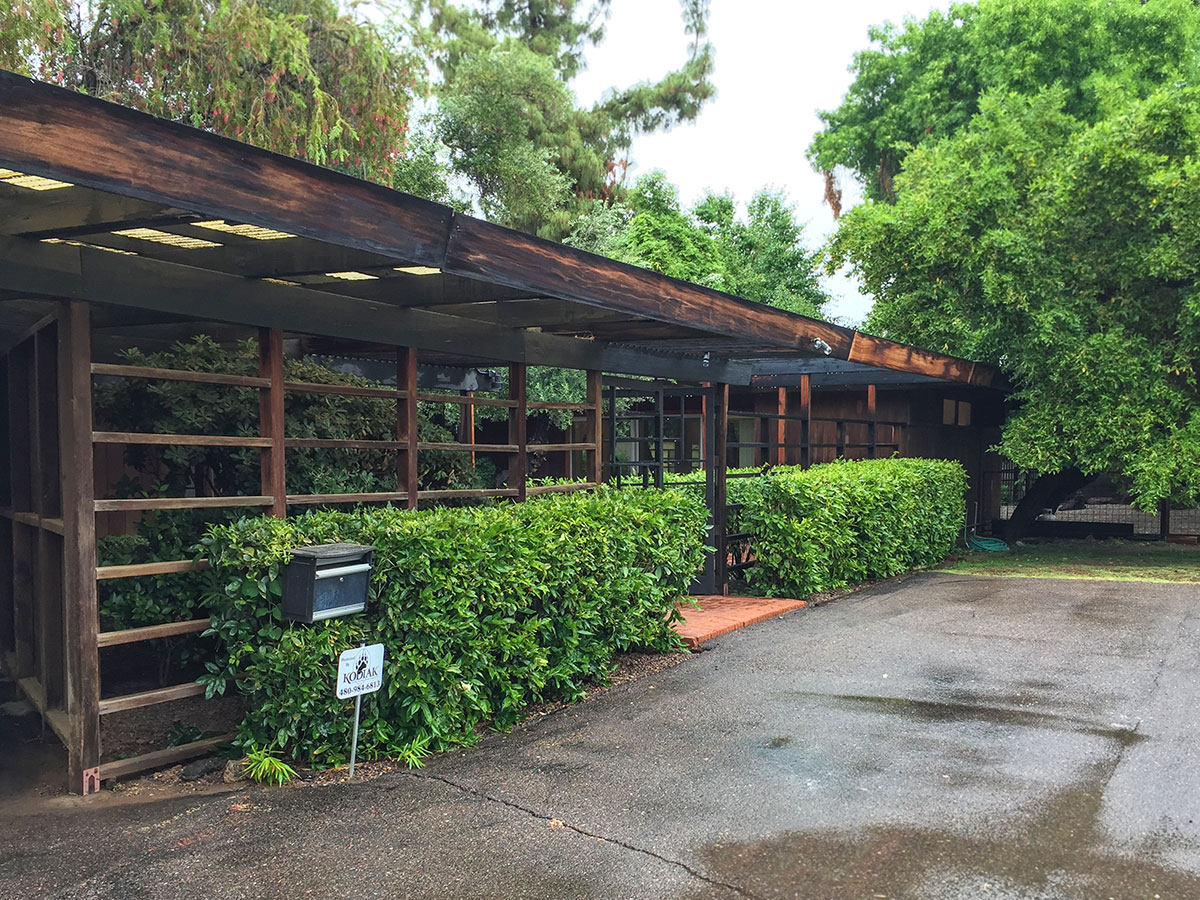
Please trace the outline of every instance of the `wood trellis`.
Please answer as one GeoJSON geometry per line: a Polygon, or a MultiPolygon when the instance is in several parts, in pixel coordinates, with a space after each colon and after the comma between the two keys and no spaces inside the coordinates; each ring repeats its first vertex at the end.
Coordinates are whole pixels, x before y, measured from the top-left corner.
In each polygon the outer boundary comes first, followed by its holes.
{"type": "MultiPolygon", "coordinates": [[[[173,509],[249,508],[279,516],[320,504],[386,502],[407,506],[473,497],[527,498],[541,493],[587,489],[602,480],[601,372],[711,385],[707,456],[723,482],[730,386],[804,371],[845,378],[891,376],[983,389],[1002,384],[996,369],[784,312],[489,224],[419,198],[0,71],[0,416],[10,438],[0,450],[0,644],[6,674],[15,677],[69,750],[71,790],[90,793],[105,779],[207,751],[217,738],[122,761],[101,761],[100,716],[197,692],[192,684],[101,699],[98,649],[202,631],[204,619],[101,633],[96,597],[100,581],[193,571],[206,563],[189,559],[97,568],[96,516],[173,509]],[[259,391],[258,435],[158,435],[94,430],[91,400],[93,376],[181,380],[259,391]],[[93,463],[97,446],[221,446],[259,452],[262,481],[256,496],[97,498],[93,463]],[[284,396],[301,391],[394,400],[396,428],[383,439],[367,441],[287,437],[283,425],[284,396]],[[386,450],[397,454],[394,491],[316,495],[287,493],[287,453],[308,448],[386,450]],[[145,336],[164,345],[212,328],[238,339],[249,329],[259,335],[259,368],[254,376],[118,365],[114,352],[145,336]],[[331,350],[368,347],[396,355],[396,386],[378,388],[299,383],[283,378],[283,331],[325,341],[331,350]],[[484,490],[421,490],[416,479],[420,452],[497,453],[507,460],[508,485],[484,490]],[[417,356],[438,365],[508,365],[508,397],[421,391],[417,379],[417,356]],[[527,364],[587,371],[587,395],[581,403],[530,402],[526,388],[527,364]],[[584,478],[570,485],[528,485],[529,453],[580,453],[586,456],[584,478]],[[418,402],[459,405],[460,442],[421,442],[415,428],[418,402]],[[527,416],[547,410],[568,410],[584,420],[583,434],[560,444],[528,443],[527,416]],[[484,406],[508,410],[508,431],[501,444],[475,441],[474,410],[484,406]]],[[[766,421],[768,454],[787,450],[787,410],[766,421]]],[[[712,509],[715,533],[723,535],[723,494],[712,509]]],[[[887,441],[876,432],[868,441],[878,449],[887,441]]]]}
{"type": "Polygon", "coordinates": [[[397,388],[381,388],[288,381],[283,378],[283,333],[276,328],[259,331],[259,375],[249,376],[91,362],[88,304],[64,300],[53,317],[41,322],[9,352],[2,367],[3,415],[10,432],[0,475],[0,607],[13,609],[13,616],[0,616],[0,640],[7,653],[6,667],[69,751],[70,784],[84,794],[97,790],[103,780],[204,754],[233,735],[221,735],[126,759],[102,761],[99,719],[112,713],[201,695],[205,688],[194,681],[102,699],[99,657],[102,648],[202,632],[210,626],[207,618],[101,632],[96,592],[99,581],[199,571],[208,568],[208,561],[184,559],[98,567],[96,563],[96,514],[119,511],[139,513],[172,509],[253,508],[284,517],[290,507],[385,501],[416,510],[423,502],[500,497],[522,500],[529,495],[591,489],[600,481],[600,372],[588,372],[588,400],[578,403],[529,402],[524,365],[509,366],[509,397],[497,398],[419,391],[416,350],[396,347],[397,388]],[[181,381],[259,389],[260,435],[246,436],[112,432],[92,430],[92,376],[181,381]],[[261,461],[261,489],[258,495],[97,499],[91,457],[94,444],[225,447],[258,450],[261,461]],[[292,391],[395,400],[394,440],[353,440],[285,437],[283,396],[292,391]],[[395,491],[333,494],[288,494],[286,451],[304,448],[395,451],[397,460],[395,491]],[[509,462],[509,486],[490,489],[421,490],[417,483],[417,459],[422,450],[505,454],[509,462]],[[480,443],[465,431],[452,443],[417,440],[417,405],[419,401],[505,408],[510,413],[507,443],[480,443]],[[530,452],[587,452],[589,481],[527,487],[527,457],[530,452]],[[527,444],[526,423],[529,413],[549,409],[582,413],[589,424],[589,440],[559,444],[527,444]]]}

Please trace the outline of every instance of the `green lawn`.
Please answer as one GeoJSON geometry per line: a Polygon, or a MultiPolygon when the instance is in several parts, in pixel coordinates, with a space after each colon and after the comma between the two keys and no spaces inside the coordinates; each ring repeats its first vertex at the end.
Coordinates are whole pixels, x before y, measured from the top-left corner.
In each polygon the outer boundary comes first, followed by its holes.
{"type": "Polygon", "coordinates": [[[1200,546],[1117,540],[1089,541],[1060,540],[1028,545],[1003,553],[972,552],[951,557],[937,571],[972,575],[1182,583],[1200,584],[1200,546]]]}

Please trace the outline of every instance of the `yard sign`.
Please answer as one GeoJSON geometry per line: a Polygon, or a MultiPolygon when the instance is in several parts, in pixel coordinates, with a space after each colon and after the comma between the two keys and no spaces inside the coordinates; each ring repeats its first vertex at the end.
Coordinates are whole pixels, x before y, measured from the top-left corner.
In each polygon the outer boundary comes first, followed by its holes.
{"type": "Polygon", "coordinates": [[[340,699],[356,698],[349,772],[349,778],[354,776],[362,696],[379,690],[382,685],[384,645],[380,644],[366,645],[344,651],[340,656],[336,684],[336,696],[340,699]]]}

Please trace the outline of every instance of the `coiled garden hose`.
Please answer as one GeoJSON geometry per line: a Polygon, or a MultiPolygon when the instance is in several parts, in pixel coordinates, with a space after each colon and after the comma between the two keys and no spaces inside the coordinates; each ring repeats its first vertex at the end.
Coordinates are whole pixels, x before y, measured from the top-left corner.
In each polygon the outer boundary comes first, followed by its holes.
{"type": "Polygon", "coordinates": [[[1006,552],[1010,550],[1009,544],[997,538],[984,537],[980,537],[975,534],[973,528],[966,531],[964,538],[967,545],[970,549],[991,552],[1006,552]]]}
{"type": "Polygon", "coordinates": [[[975,504],[973,510],[975,514],[975,522],[964,525],[964,543],[972,550],[991,552],[1006,552],[1011,549],[1007,543],[997,538],[983,537],[978,536],[975,532],[978,522],[978,504],[975,504]]]}

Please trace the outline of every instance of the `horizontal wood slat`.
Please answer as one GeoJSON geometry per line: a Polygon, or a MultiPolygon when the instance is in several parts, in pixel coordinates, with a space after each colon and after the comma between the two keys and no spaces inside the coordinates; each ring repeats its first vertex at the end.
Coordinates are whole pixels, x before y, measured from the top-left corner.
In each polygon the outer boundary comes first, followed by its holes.
{"type": "Polygon", "coordinates": [[[43,529],[59,535],[64,534],[64,524],[62,518],[52,517],[42,517],[36,513],[30,512],[16,512],[10,509],[0,510],[0,515],[16,523],[22,524],[30,527],[43,529]]]}
{"type": "Polygon", "coordinates": [[[516,453],[518,449],[515,444],[457,443],[453,442],[418,442],[418,450],[447,451],[453,452],[458,451],[473,452],[516,453]]]}
{"type": "Polygon", "coordinates": [[[591,442],[578,442],[576,443],[562,443],[528,444],[526,448],[531,452],[582,451],[594,451],[596,448],[596,444],[591,442]]]}
{"type": "Polygon", "coordinates": [[[292,438],[285,438],[285,446],[290,449],[331,449],[392,450],[403,449],[407,447],[407,443],[389,440],[340,439],[292,438]]]}
{"type": "Polygon", "coordinates": [[[237,497],[204,497],[158,498],[106,499],[95,501],[95,510],[99,512],[132,511],[167,509],[220,508],[253,507],[265,507],[273,504],[273,498],[269,496],[239,496],[237,497]]]}
{"type": "Polygon", "coordinates": [[[98,580],[103,580],[145,576],[182,573],[207,570],[211,567],[206,559],[194,560],[160,561],[147,563],[103,566],[97,567],[96,576],[98,580]]]}
{"type": "Polygon", "coordinates": [[[418,393],[417,398],[421,401],[477,406],[483,406],[515,408],[519,402],[513,399],[482,397],[476,396],[470,397],[432,393],[418,393]]]}
{"type": "Polygon", "coordinates": [[[286,391],[327,394],[346,396],[355,396],[391,399],[402,399],[406,398],[406,392],[392,388],[375,388],[351,385],[327,384],[303,382],[285,381],[283,386],[286,391]]]}
{"type": "Polygon", "coordinates": [[[527,488],[527,495],[532,496],[555,493],[567,493],[582,490],[594,489],[597,484],[590,482],[578,483],[551,485],[531,486],[527,488]]]}
{"type": "Polygon", "coordinates": [[[406,501],[409,495],[405,492],[369,492],[362,493],[327,494],[309,495],[288,495],[286,499],[289,505],[309,505],[350,503],[392,501],[397,502],[406,501]]]}
{"type": "Polygon", "coordinates": [[[587,403],[578,403],[547,401],[529,401],[527,405],[528,409],[533,410],[556,410],[579,411],[591,411],[594,407],[587,403]]]}
{"type": "Polygon", "coordinates": [[[130,377],[154,380],[167,380],[235,386],[261,388],[269,387],[269,380],[258,377],[138,366],[91,363],[91,374],[100,375],[130,377]]]}
{"type": "Polygon", "coordinates": [[[264,448],[272,446],[270,439],[258,437],[218,435],[214,436],[196,435],[182,435],[147,433],[105,432],[92,432],[92,439],[94,443],[148,445],[232,447],[249,448],[264,448]]]}
{"type": "Polygon", "coordinates": [[[125,710],[163,703],[200,695],[205,692],[205,685],[191,682],[148,691],[99,700],[99,712],[101,716],[125,710]]]}
{"type": "Polygon", "coordinates": [[[99,633],[96,644],[100,648],[155,639],[202,632],[210,626],[210,619],[205,618],[190,621],[169,623],[116,631],[99,633]]]}
{"type": "Polygon", "coordinates": [[[99,767],[101,780],[106,780],[127,775],[205,755],[223,744],[227,744],[235,739],[236,733],[230,733],[124,759],[103,763],[99,767]]]}
{"type": "Polygon", "coordinates": [[[449,499],[464,499],[490,497],[516,497],[520,492],[516,489],[464,489],[462,490],[431,490],[418,492],[418,499],[424,500],[449,499]]]}

